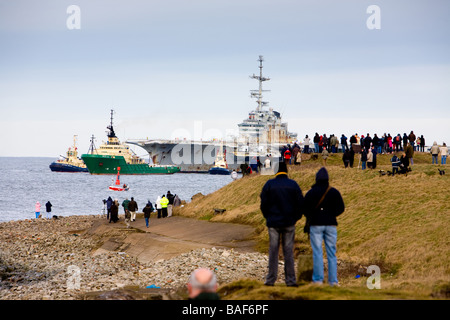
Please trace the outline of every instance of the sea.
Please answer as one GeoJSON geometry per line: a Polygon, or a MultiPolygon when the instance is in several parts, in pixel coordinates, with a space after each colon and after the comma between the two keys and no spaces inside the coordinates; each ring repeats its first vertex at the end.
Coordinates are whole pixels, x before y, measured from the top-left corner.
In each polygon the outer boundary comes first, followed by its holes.
{"type": "Polygon", "coordinates": [[[203,173],[177,173],[170,175],[120,175],[120,181],[130,186],[129,191],[111,191],[107,188],[114,183],[116,175],[92,175],[88,173],[76,173],[52,172],[48,166],[56,159],[52,158],[14,157],[0,157],[0,222],[30,219],[35,218],[35,205],[38,200],[41,204],[41,214],[45,217],[45,205],[49,200],[52,205],[52,216],[91,215],[100,215],[104,200],[110,196],[121,204],[124,199],[134,197],[140,212],[149,199],[154,205],[156,199],[169,191],[173,194],[177,194],[181,199],[190,202],[193,195],[200,193],[206,195],[220,189],[234,180],[228,175],[211,175],[203,173]]]}

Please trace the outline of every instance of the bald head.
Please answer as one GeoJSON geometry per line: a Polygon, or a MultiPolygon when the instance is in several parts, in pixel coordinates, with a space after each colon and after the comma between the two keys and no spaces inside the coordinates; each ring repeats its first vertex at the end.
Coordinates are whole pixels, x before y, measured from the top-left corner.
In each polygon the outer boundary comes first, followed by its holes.
{"type": "Polygon", "coordinates": [[[197,269],[191,274],[188,285],[189,295],[192,299],[202,292],[215,292],[217,288],[217,282],[215,274],[211,270],[204,268],[197,269]]]}

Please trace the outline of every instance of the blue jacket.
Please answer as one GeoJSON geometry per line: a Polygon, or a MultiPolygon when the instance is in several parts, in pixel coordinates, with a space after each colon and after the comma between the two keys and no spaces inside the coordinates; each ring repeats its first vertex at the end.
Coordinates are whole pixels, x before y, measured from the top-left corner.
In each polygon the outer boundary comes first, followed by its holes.
{"type": "Polygon", "coordinates": [[[260,207],[264,217],[266,218],[266,226],[275,228],[280,227],[286,227],[294,225],[302,216],[302,210],[304,198],[301,189],[295,180],[289,179],[286,173],[278,173],[276,177],[267,181],[263,188],[260,196],[261,198],[261,205],[260,207]]]}

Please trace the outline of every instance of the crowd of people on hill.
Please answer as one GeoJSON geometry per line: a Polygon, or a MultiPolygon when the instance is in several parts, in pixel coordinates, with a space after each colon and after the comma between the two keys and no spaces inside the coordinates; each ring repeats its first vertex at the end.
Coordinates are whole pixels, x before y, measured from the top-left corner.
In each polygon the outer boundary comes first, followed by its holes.
{"type": "Polygon", "coordinates": [[[349,139],[344,133],[339,138],[333,134],[328,135],[326,134],[320,135],[316,132],[312,139],[307,134],[302,142],[296,141],[283,147],[281,153],[283,161],[287,164],[301,164],[301,153],[309,154],[312,153],[321,154],[324,166],[330,154],[339,153],[343,153],[342,159],[345,167],[353,167],[355,154],[361,154],[360,160],[363,170],[367,168],[375,169],[377,165],[377,154],[393,154],[401,152],[405,159],[403,163],[407,163],[413,165],[413,158],[414,152],[427,152],[429,150],[432,155],[432,162],[437,164],[440,156],[441,164],[446,164],[446,159],[448,155],[448,149],[445,143],[439,147],[435,141],[432,147],[426,150],[426,141],[423,135],[416,135],[412,130],[408,136],[405,132],[402,136],[400,133],[392,136],[390,133],[385,133],[380,137],[375,133],[372,137],[370,133],[364,135],[352,134],[349,139]]]}
{"type": "MultiPolygon", "coordinates": [[[[149,199],[143,209],[143,211],[147,229],[149,225],[150,214],[153,212],[157,212],[157,218],[164,218],[172,216],[173,208],[181,205],[181,200],[177,194],[172,194],[169,190],[166,195],[158,196],[154,204],[149,199]]],[[[102,213],[110,222],[116,223],[119,219],[119,211],[120,205],[117,198],[113,199],[109,196],[108,199],[103,201],[102,213]]],[[[127,196],[121,205],[124,211],[124,218],[128,228],[130,227],[130,223],[136,221],[136,213],[138,209],[138,205],[132,196],[130,201],[127,196]]]]}

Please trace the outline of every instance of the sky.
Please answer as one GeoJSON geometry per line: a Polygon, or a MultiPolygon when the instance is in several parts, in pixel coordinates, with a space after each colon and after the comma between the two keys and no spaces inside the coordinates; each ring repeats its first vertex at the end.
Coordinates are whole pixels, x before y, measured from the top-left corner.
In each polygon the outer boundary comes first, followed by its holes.
{"type": "MultiPolygon", "coordinates": [[[[376,1],[354,0],[333,1],[269,0],[151,0],[147,1],[129,0],[39,0],[0,0],[0,156],[18,156],[58,157],[65,154],[76,134],[80,153],[88,152],[91,135],[95,136],[97,146],[106,140],[106,128],[110,120],[110,110],[114,109],[114,127],[119,140],[146,139],[194,138],[199,133],[205,139],[222,137],[237,130],[237,125],[257,106],[249,91],[258,88],[258,82],[248,77],[258,73],[258,56],[264,56],[264,75],[272,79],[264,83],[264,98],[274,110],[281,112],[283,119],[301,139],[307,134],[353,134],[414,133],[425,137],[427,144],[450,142],[450,0],[382,0],[376,1]],[[367,10],[375,4],[380,11],[367,10]],[[76,5],[80,12],[72,11],[71,5],[76,5]]],[[[133,147],[137,155],[147,155],[144,149],[133,147]]]]}

